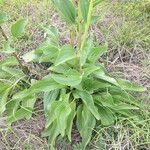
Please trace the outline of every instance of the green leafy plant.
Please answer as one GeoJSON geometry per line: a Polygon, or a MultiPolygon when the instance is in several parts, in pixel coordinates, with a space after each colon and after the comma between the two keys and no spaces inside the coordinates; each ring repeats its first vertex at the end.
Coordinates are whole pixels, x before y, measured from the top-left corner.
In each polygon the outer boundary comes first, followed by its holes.
{"type": "MultiPolygon", "coordinates": [[[[44,109],[46,120],[45,129],[42,133],[42,136],[47,137],[50,145],[50,150],[54,149],[55,143],[58,136],[64,137],[66,135],[71,142],[71,136],[73,125],[77,128],[82,138],[82,142],[79,146],[85,149],[91,139],[94,128],[99,124],[106,126],[113,124],[121,117],[129,117],[133,119],[139,119],[134,110],[137,110],[141,108],[137,100],[137,97],[134,97],[131,92],[142,92],[146,90],[144,87],[135,83],[122,79],[117,79],[110,77],[103,64],[96,63],[97,59],[105,52],[107,51],[107,45],[94,46],[95,45],[89,32],[90,26],[95,16],[93,16],[93,11],[97,4],[101,3],[101,0],[81,0],[77,1],[65,0],[53,0],[53,3],[64,19],[68,23],[70,31],[70,43],[68,44],[61,45],[59,41],[59,31],[54,27],[45,26],[44,29],[47,34],[47,40],[38,47],[37,49],[26,54],[23,57],[26,62],[35,61],[40,63],[47,62],[52,64],[48,69],[49,73],[39,80],[30,82],[30,86],[26,86],[25,88],[15,90],[10,97],[10,88],[7,87],[2,97],[4,104],[1,104],[4,106],[11,101],[11,106],[7,107],[13,111],[7,111],[11,114],[7,118],[8,123],[10,124],[15,121],[25,117],[27,118],[31,117],[36,95],[40,92],[43,96],[44,109]],[[74,46],[74,41],[77,40],[77,47],[74,46]],[[8,96],[10,100],[7,100],[8,96]],[[17,104],[21,104],[21,106],[17,104]]],[[[26,20],[19,20],[16,24],[12,26],[12,35],[16,37],[20,36],[27,22],[26,20]],[[16,30],[17,27],[20,30],[16,30]]],[[[3,112],[8,109],[2,109],[3,112]]],[[[8,65],[12,65],[11,61],[8,65]]],[[[7,60],[6,64],[8,64],[7,60]]]]}
{"type": "Polygon", "coordinates": [[[11,27],[11,36],[8,37],[5,33],[4,29],[2,28],[2,24],[6,22],[8,19],[7,14],[4,12],[0,12],[0,30],[5,40],[3,48],[1,50],[2,53],[6,53],[7,54],[5,58],[1,60],[0,61],[0,108],[1,106],[0,113],[1,116],[4,111],[8,112],[7,113],[7,119],[10,123],[18,120],[24,118],[24,117],[29,118],[32,116],[32,113],[36,99],[35,95],[30,95],[24,99],[14,99],[13,96],[15,93],[27,88],[30,86],[30,80],[29,71],[27,67],[23,65],[22,61],[20,60],[18,50],[14,45],[14,41],[19,39],[24,33],[25,27],[27,24],[28,20],[26,19],[20,19],[15,22],[11,27]]]}

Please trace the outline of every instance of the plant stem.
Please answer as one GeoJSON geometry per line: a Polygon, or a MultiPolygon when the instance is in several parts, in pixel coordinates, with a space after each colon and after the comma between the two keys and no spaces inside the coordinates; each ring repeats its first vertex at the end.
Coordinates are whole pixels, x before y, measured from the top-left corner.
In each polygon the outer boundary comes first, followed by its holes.
{"type": "Polygon", "coordinates": [[[80,40],[82,39],[82,15],[80,3],[80,0],[78,2],[78,50],[79,66],[80,71],[82,74],[82,69],[81,56],[81,52],[85,44],[88,33],[89,28],[91,21],[92,14],[93,10],[93,0],[90,0],[90,2],[88,14],[87,21],[84,32],[83,39],[84,40],[80,40]]]}
{"type": "Polygon", "coordinates": [[[78,5],[78,0],[73,0],[73,2],[74,6],[78,5]]]}
{"type": "MultiPolygon", "coordinates": [[[[17,54],[17,52],[13,52],[15,53],[12,53],[12,57],[13,55],[17,60],[19,64],[20,67],[24,73],[28,76],[29,76],[29,72],[30,72],[28,68],[22,64],[22,63],[17,54]]],[[[8,41],[8,38],[5,33],[2,27],[0,25],[0,30],[2,34],[6,41],[8,41]]]]}
{"type": "Polygon", "coordinates": [[[4,40],[8,41],[8,39],[2,27],[0,25],[0,30],[2,34],[2,36],[6,39],[4,40]]]}
{"type": "Polygon", "coordinates": [[[79,22],[79,31],[78,35],[79,33],[78,38],[78,47],[80,50],[81,45],[81,41],[82,37],[81,39],[82,35],[82,19],[80,19],[79,22]]]}
{"type": "Polygon", "coordinates": [[[90,1],[90,2],[88,14],[87,21],[85,28],[85,29],[82,42],[80,50],[81,49],[82,51],[83,46],[84,48],[85,43],[88,33],[89,28],[91,21],[92,14],[93,10],[93,0],[90,1]]]}
{"type": "Polygon", "coordinates": [[[81,45],[82,33],[82,15],[80,3],[80,0],[78,2],[78,50],[77,54],[79,61],[79,69],[82,74],[81,58],[80,49],[81,45]]]}
{"type": "Polygon", "coordinates": [[[73,47],[74,41],[73,43],[74,39],[74,31],[71,27],[70,32],[70,43],[73,47]]]}
{"type": "Polygon", "coordinates": [[[21,69],[23,71],[24,75],[25,73],[28,77],[30,72],[28,68],[29,67],[24,66],[18,56],[16,52],[12,53],[12,57],[13,55],[17,60],[21,69]]]}

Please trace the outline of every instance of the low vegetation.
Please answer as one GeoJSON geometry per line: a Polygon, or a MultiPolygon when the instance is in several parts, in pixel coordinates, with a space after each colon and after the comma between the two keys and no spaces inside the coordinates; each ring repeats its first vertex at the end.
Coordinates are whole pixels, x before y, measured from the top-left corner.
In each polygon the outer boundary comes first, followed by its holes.
{"type": "MultiPolygon", "coordinates": [[[[52,0],[52,4],[66,23],[70,38],[67,42],[62,43],[60,37],[60,33],[57,27],[46,25],[41,26],[44,33],[45,40],[35,49],[26,53],[20,57],[20,53],[21,42],[29,39],[28,34],[27,27],[30,22],[28,19],[24,18],[19,19],[12,24],[9,30],[11,36],[7,36],[3,25],[9,22],[8,14],[0,10],[0,31],[4,39],[3,46],[0,51],[5,54],[4,58],[0,61],[0,112],[1,116],[5,116],[8,128],[10,129],[14,122],[24,119],[31,119],[35,114],[34,109],[37,101],[42,101],[44,109],[45,120],[45,126],[40,136],[48,138],[48,146],[50,150],[56,149],[57,145],[62,143],[65,138],[71,143],[74,150],[95,149],[116,149],[124,147],[127,149],[139,149],[149,147],[150,142],[149,125],[149,112],[141,93],[148,90],[141,85],[119,77],[114,77],[108,72],[104,62],[97,61],[104,53],[108,52],[109,42],[100,42],[94,41],[95,37],[91,31],[91,26],[99,20],[99,16],[95,15],[96,9],[99,5],[103,5],[102,0],[81,0],[77,1],[63,0],[52,0]],[[73,143],[73,131],[79,133],[81,138],[78,143],[73,143]],[[36,64],[41,65],[40,71],[32,66],[32,70],[27,64],[36,64]],[[116,141],[120,141],[120,146],[116,141]]],[[[126,32],[131,22],[129,24],[122,26],[121,32],[114,34],[111,43],[112,44],[128,45],[129,47],[136,43],[133,39],[139,35],[141,36],[148,31],[137,33],[129,37],[126,32]]],[[[144,45],[149,41],[148,35],[145,38],[146,42],[142,46],[148,51],[148,45],[144,45]]],[[[110,34],[107,30],[106,34],[110,34]]],[[[140,38],[140,42],[144,40],[140,38]]],[[[132,33],[130,30],[128,33],[132,33]]]]}

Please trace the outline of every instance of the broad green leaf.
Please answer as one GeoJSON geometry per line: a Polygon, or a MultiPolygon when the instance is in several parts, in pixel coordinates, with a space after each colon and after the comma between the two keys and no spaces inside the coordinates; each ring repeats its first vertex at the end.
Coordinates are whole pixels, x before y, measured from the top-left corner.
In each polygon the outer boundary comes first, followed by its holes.
{"type": "Polygon", "coordinates": [[[102,106],[108,107],[114,110],[118,111],[119,110],[134,109],[139,109],[139,108],[130,104],[127,104],[120,101],[121,102],[117,101],[114,101],[117,99],[113,99],[112,95],[109,93],[104,93],[106,92],[102,93],[100,94],[102,95],[98,95],[98,94],[94,96],[94,100],[101,103],[97,103],[99,104],[103,104],[100,106],[104,105],[102,106]]]}
{"type": "Polygon", "coordinates": [[[71,135],[73,123],[74,117],[75,119],[76,111],[76,103],[74,102],[73,101],[70,105],[71,109],[71,113],[69,115],[67,120],[67,124],[66,133],[70,142],[71,142],[71,135]]]}
{"type": "Polygon", "coordinates": [[[55,64],[56,66],[66,62],[67,61],[72,59],[76,57],[75,51],[72,47],[71,45],[64,45],[61,50],[60,50],[55,62],[55,64]]]}
{"type": "Polygon", "coordinates": [[[100,56],[104,53],[107,52],[108,46],[100,46],[98,47],[92,48],[92,50],[90,52],[88,59],[90,62],[95,63],[100,56]]]}
{"type": "Polygon", "coordinates": [[[83,108],[83,104],[80,104],[77,109],[77,118],[76,122],[78,130],[81,131],[83,126],[82,113],[83,108]]]}
{"type": "Polygon", "coordinates": [[[20,108],[20,109],[13,114],[13,115],[8,117],[7,120],[8,124],[10,124],[21,119],[27,118],[32,115],[32,112],[30,110],[22,108],[20,108]]]}
{"type": "Polygon", "coordinates": [[[100,118],[102,125],[107,126],[113,124],[114,124],[115,119],[113,114],[108,108],[99,106],[98,109],[99,107],[98,111],[101,119],[100,118]]]}
{"type": "Polygon", "coordinates": [[[132,118],[131,117],[134,119],[134,118],[137,119],[137,116],[133,111],[129,110],[117,110],[117,113],[120,114],[124,115],[124,116],[132,118]]]}
{"type": "Polygon", "coordinates": [[[0,68],[0,79],[8,80],[9,82],[9,80],[12,76],[5,71],[2,70],[2,68],[0,68]]]}
{"type": "Polygon", "coordinates": [[[68,117],[71,112],[71,109],[69,104],[64,102],[60,102],[62,103],[56,108],[55,112],[54,112],[57,117],[57,124],[58,122],[60,132],[62,137],[65,135],[65,131],[67,127],[67,123],[68,117]]]}
{"type": "Polygon", "coordinates": [[[42,54],[39,60],[40,64],[42,62],[54,62],[57,56],[59,51],[58,47],[51,45],[48,46],[43,49],[43,56],[42,54]]]}
{"type": "Polygon", "coordinates": [[[51,58],[54,58],[52,57],[57,56],[59,49],[57,46],[49,44],[50,45],[48,45],[42,49],[41,49],[43,53],[43,54],[47,55],[51,54],[52,55],[51,58]]]}
{"type": "MultiPolygon", "coordinates": [[[[55,124],[56,127],[57,125],[57,120],[56,119],[54,120],[53,121],[50,126],[49,125],[46,129],[46,126],[44,130],[41,134],[42,137],[46,137],[50,136],[50,135],[52,131],[53,130],[51,130],[54,124],[55,124]]],[[[59,130],[58,131],[59,133],[59,130]]]]}
{"type": "Polygon", "coordinates": [[[114,101],[112,95],[111,94],[107,92],[102,92],[104,93],[101,93],[102,102],[103,100],[105,104],[105,102],[108,103],[113,106],[114,105],[114,101]]]}
{"type": "Polygon", "coordinates": [[[24,90],[19,92],[13,95],[12,99],[21,99],[26,97],[30,95],[31,94],[29,90],[30,89],[26,89],[24,90]]]}
{"type": "Polygon", "coordinates": [[[8,20],[7,13],[4,12],[0,10],[0,25],[6,21],[8,20]]]}
{"type": "Polygon", "coordinates": [[[43,49],[43,54],[47,55],[50,54],[52,55],[51,58],[55,58],[56,60],[56,56],[57,56],[60,49],[58,49],[60,48],[54,45],[49,45],[43,49]]]}
{"type": "Polygon", "coordinates": [[[23,78],[21,77],[25,76],[23,72],[22,71],[22,70],[11,67],[4,66],[3,65],[2,70],[13,76],[19,78],[23,78]]]}
{"type": "Polygon", "coordinates": [[[44,92],[51,91],[56,89],[60,89],[64,87],[64,86],[59,84],[56,82],[49,76],[50,77],[46,77],[41,80],[38,81],[33,84],[30,89],[32,92],[32,93],[37,92],[43,91],[44,92]]]}
{"type": "Polygon", "coordinates": [[[52,91],[46,92],[45,91],[43,100],[44,104],[44,109],[46,113],[47,111],[48,104],[49,106],[52,101],[57,99],[59,92],[59,90],[54,90],[52,91]]]}
{"type": "Polygon", "coordinates": [[[45,137],[49,136],[48,140],[49,146],[50,144],[50,149],[53,150],[55,150],[54,145],[55,145],[55,141],[57,137],[60,133],[59,130],[59,126],[58,128],[59,124],[58,126],[57,121],[56,119],[51,126],[49,128],[42,132],[42,136],[45,137]]]}
{"type": "MultiPolygon", "coordinates": [[[[10,99],[7,103],[6,107],[7,115],[10,116],[16,112],[18,108],[20,108],[21,103],[20,105],[21,102],[22,104],[23,107],[27,107],[27,109],[30,108],[29,105],[25,105],[27,106],[23,105],[24,104],[22,103],[27,104],[25,103],[29,101],[29,104],[31,99],[31,103],[32,102],[36,100],[35,96],[31,95],[28,96],[22,99],[21,98],[19,99],[10,99]]],[[[32,110],[31,108],[30,110],[32,110]]]]}
{"type": "Polygon", "coordinates": [[[88,38],[88,39],[85,44],[84,46],[80,51],[80,56],[81,66],[82,66],[86,63],[88,56],[90,53],[92,49],[93,43],[91,38],[88,38]]]}
{"type": "Polygon", "coordinates": [[[84,77],[86,77],[95,71],[99,69],[99,67],[93,64],[87,63],[86,65],[85,63],[83,67],[84,77]]]}
{"type": "Polygon", "coordinates": [[[113,109],[118,111],[119,110],[131,110],[129,109],[133,110],[137,110],[136,109],[138,110],[139,108],[130,104],[120,103],[116,104],[113,108],[113,109]]]}
{"type": "Polygon", "coordinates": [[[6,105],[6,111],[8,116],[10,116],[16,112],[19,106],[20,100],[21,99],[12,99],[8,101],[6,105]]]}
{"type": "MultiPolygon", "coordinates": [[[[57,124],[53,124],[53,126],[51,130],[51,134],[49,135],[48,142],[50,145],[50,150],[55,150],[54,146],[55,144],[56,139],[59,134],[59,128],[57,124]]],[[[55,123],[55,122],[54,121],[54,123],[55,123]]]]}
{"type": "Polygon", "coordinates": [[[99,105],[106,107],[108,107],[112,109],[116,106],[115,105],[113,98],[111,94],[107,92],[102,92],[104,93],[98,94],[93,95],[93,98],[95,102],[99,105]]]}
{"type": "Polygon", "coordinates": [[[115,87],[111,87],[113,88],[110,88],[109,92],[110,92],[111,95],[112,93],[113,99],[117,100],[121,102],[132,104],[136,106],[141,107],[140,102],[139,104],[140,100],[140,99],[131,95],[131,94],[126,92],[126,91],[123,90],[118,88],[118,86],[115,90],[115,87]]]}
{"type": "Polygon", "coordinates": [[[60,106],[58,105],[61,105],[60,101],[57,101],[56,100],[52,101],[52,102],[48,104],[46,118],[46,122],[45,127],[48,128],[53,122],[57,117],[55,113],[56,108],[60,106]]]}
{"type": "Polygon", "coordinates": [[[68,103],[64,101],[52,101],[48,106],[47,111],[48,109],[47,113],[48,111],[46,118],[47,119],[46,123],[46,127],[47,129],[52,126],[50,125],[52,124],[56,121],[54,120],[57,120],[57,127],[60,134],[61,132],[62,137],[63,136],[65,135],[65,131],[67,128],[68,118],[71,113],[71,108],[69,104],[70,103],[68,103]]]}
{"type": "Polygon", "coordinates": [[[108,82],[114,85],[119,86],[118,82],[113,78],[108,76],[109,75],[106,75],[103,69],[99,69],[101,70],[96,71],[93,73],[95,76],[95,77],[108,82]]]}
{"type": "Polygon", "coordinates": [[[38,44],[40,45],[36,48],[35,53],[43,53],[43,49],[44,50],[49,46],[57,46],[55,47],[59,46],[54,44],[55,43],[51,43],[51,39],[50,38],[46,38],[46,40],[40,44],[38,44]]]}
{"type": "Polygon", "coordinates": [[[20,92],[15,94],[13,97],[15,99],[23,98],[31,94],[33,94],[41,92],[48,92],[54,90],[63,88],[64,86],[59,84],[53,80],[50,76],[47,77],[37,81],[28,89],[26,89],[20,92]]]}
{"type": "Polygon", "coordinates": [[[75,22],[76,16],[76,12],[75,8],[70,0],[62,0],[64,1],[60,0],[52,0],[54,4],[57,9],[61,14],[65,20],[67,22],[71,24],[74,24],[75,22]]]}
{"type": "Polygon", "coordinates": [[[82,79],[82,77],[78,71],[71,69],[72,70],[68,70],[65,74],[51,74],[51,76],[54,80],[55,81],[60,84],[65,85],[71,86],[75,86],[79,84],[80,84],[80,83],[82,79]]]}
{"type": "Polygon", "coordinates": [[[89,110],[85,105],[83,110],[82,115],[84,119],[84,125],[81,132],[82,138],[83,136],[82,141],[83,145],[84,149],[85,149],[87,145],[90,141],[92,137],[92,133],[94,128],[96,124],[96,120],[89,110]]]}
{"type": "Polygon", "coordinates": [[[146,88],[141,85],[138,84],[124,79],[117,79],[118,84],[119,84],[122,89],[132,91],[143,92],[147,90],[146,88]]]}
{"type": "Polygon", "coordinates": [[[74,94],[74,97],[77,98],[81,98],[83,102],[94,116],[95,116],[95,117],[98,121],[100,118],[99,114],[95,105],[94,104],[93,98],[88,92],[84,91],[82,91],[76,90],[74,94]]]}
{"type": "Polygon", "coordinates": [[[97,80],[90,78],[83,78],[81,84],[83,89],[91,93],[92,93],[96,90],[97,90],[110,87],[112,85],[107,82],[97,80]]]}
{"type": "Polygon", "coordinates": [[[52,66],[47,70],[49,70],[53,72],[60,73],[66,73],[69,69],[70,71],[71,67],[65,63],[63,64],[61,64],[57,66],[52,66]]]}
{"type": "Polygon", "coordinates": [[[50,26],[44,26],[43,28],[46,33],[47,33],[51,40],[51,42],[57,45],[59,45],[59,32],[57,28],[53,26],[48,27],[50,26]]]}
{"type": "Polygon", "coordinates": [[[68,104],[70,99],[70,92],[69,93],[67,93],[67,89],[66,88],[62,88],[60,92],[60,99],[59,100],[67,103],[68,104]],[[67,93],[67,94],[66,93],[67,93]]]}
{"type": "Polygon", "coordinates": [[[25,62],[37,61],[37,63],[42,55],[42,53],[40,54],[39,52],[39,54],[35,52],[35,50],[34,50],[30,52],[27,52],[27,53],[23,55],[23,58],[25,62]]]}
{"type": "Polygon", "coordinates": [[[90,141],[91,140],[93,128],[95,127],[96,121],[94,117],[85,104],[84,106],[83,104],[82,115],[81,113],[82,124],[82,128],[80,129],[79,130],[80,133],[82,138],[82,144],[84,149],[85,149],[87,145],[90,141]]]}
{"type": "Polygon", "coordinates": [[[51,27],[47,26],[44,26],[43,28],[46,33],[52,38],[54,38],[58,40],[59,36],[59,32],[58,29],[54,26],[49,26],[51,27]]]}
{"type": "Polygon", "coordinates": [[[46,61],[47,62],[51,62],[55,61],[51,59],[54,58],[56,58],[58,51],[58,47],[52,43],[51,43],[50,39],[48,39],[41,44],[34,50],[25,54],[23,57],[23,58],[26,62],[35,61],[40,62],[38,61],[42,62],[46,61]]]}
{"type": "Polygon", "coordinates": [[[114,103],[114,101],[112,101],[112,96],[111,98],[110,94],[104,96],[104,93],[102,98],[101,96],[100,98],[100,95],[94,96],[94,101],[99,105],[98,109],[99,107],[99,113],[101,117],[101,121],[103,125],[108,125],[113,124],[115,120],[114,115],[113,113],[116,112],[123,115],[130,117],[134,117],[135,116],[130,110],[134,109],[138,109],[138,107],[137,107],[123,103],[122,102],[118,103],[114,103]],[[112,110],[114,111],[111,111],[112,110]]]}
{"type": "Polygon", "coordinates": [[[39,62],[39,63],[48,62],[49,62],[53,63],[53,59],[51,57],[53,56],[50,54],[46,55],[44,54],[40,57],[39,62]]]}
{"type": "Polygon", "coordinates": [[[28,19],[19,19],[21,20],[17,20],[11,27],[11,32],[13,36],[17,38],[17,37],[21,36],[24,32],[25,28],[28,23],[28,19]]]}
{"type": "Polygon", "coordinates": [[[82,16],[85,22],[87,22],[87,17],[89,9],[89,1],[87,0],[80,0],[80,4],[81,8],[82,16]]]}
{"type": "Polygon", "coordinates": [[[2,97],[0,97],[0,117],[2,114],[6,109],[6,105],[8,98],[9,93],[11,89],[12,88],[8,88],[2,95],[2,97]]]}
{"type": "Polygon", "coordinates": [[[76,57],[72,59],[67,61],[67,63],[70,67],[75,68],[76,68],[77,65],[79,61],[79,59],[80,58],[76,57]]]}
{"type": "Polygon", "coordinates": [[[32,115],[33,110],[36,99],[36,97],[34,95],[30,95],[22,99],[12,99],[8,101],[6,107],[7,115],[10,117],[12,117],[13,114],[14,116],[16,112],[20,110],[18,109],[25,109],[25,110],[30,112],[31,113],[24,118],[29,119],[30,119],[32,115]]]}
{"type": "Polygon", "coordinates": [[[0,66],[11,66],[18,65],[18,62],[14,56],[10,56],[8,57],[4,58],[6,59],[0,60],[0,66]]]}
{"type": "MultiPolygon", "coordinates": [[[[31,96],[33,97],[29,97],[26,101],[25,99],[22,103],[22,107],[25,108],[29,109],[30,111],[33,112],[34,106],[36,101],[36,97],[35,96],[31,96]]],[[[26,119],[30,119],[32,117],[32,113],[31,113],[29,113],[31,114],[27,116],[26,119]]]]}
{"type": "Polygon", "coordinates": [[[15,52],[15,49],[11,47],[11,42],[9,41],[5,41],[4,45],[3,46],[3,50],[0,51],[3,52],[7,54],[11,54],[15,52]]]}
{"type": "Polygon", "coordinates": [[[10,86],[11,84],[0,82],[0,94],[1,94],[7,90],[10,86]]]}

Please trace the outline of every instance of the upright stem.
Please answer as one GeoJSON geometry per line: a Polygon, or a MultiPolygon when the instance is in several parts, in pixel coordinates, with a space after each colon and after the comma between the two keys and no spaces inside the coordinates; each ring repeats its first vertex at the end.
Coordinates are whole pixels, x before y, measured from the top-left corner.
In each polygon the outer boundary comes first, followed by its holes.
{"type": "Polygon", "coordinates": [[[91,19],[93,11],[93,0],[90,0],[89,11],[88,12],[87,23],[86,24],[84,33],[82,42],[80,50],[81,49],[84,47],[85,43],[88,33],[89,28],[91,21],[91,19]]]}
{"type": "Polygon", "coordinates": [[[73,47],[75,34],[73,27],[71,27],[70,32],[70,43],[73,47]]]}
{"type": "Polygon", "coordinates": [[[80,3],[80,0],[79,0],[78,5],[78,31],[79,29],[78,36],[78,47],[80,50],[81,44],[82,30],[82,15],[80,3]]]}
{"type": "Polygon", "coordinates": [[[78,0],[73,0],[73,2],[74,6],[78,5],[78,0]]]}
{"type": "Polygon", "coordinates": [[[81,45],[82,33],[82,15],[80,3],[80,0],[78,2],[78,52],[77,53],[79,61],[79,69],[82,74],[81,58],[80,49],[81,45]]]}
{"type": "Polygon", "coordinates": [[[90,0],[89,8],[88,12],[87,21],[84,32],[83,39],[82,38],[82,19],[83,19],[81,10],[80,1],[80,0],[78,2],[78,31],[79,29],[78,34],[78,50],[79,66],[81,74],[82,72],[82,67],[81,56],[81,52],[85,44],[87,37],[89,28],[91,21],[92,14],[93,10],[93,0],[90,0]]]}
{"type": "Polygon", "coordinates": [[[4,40],[8,41],[8,39],[2,27],[0,25],[0,30],[2,34],[2,36],[6,39],[4,40]]]}

